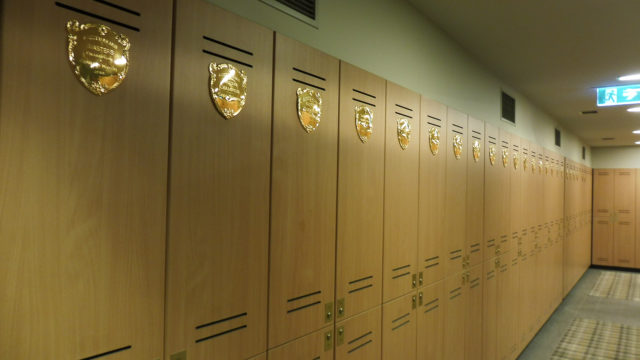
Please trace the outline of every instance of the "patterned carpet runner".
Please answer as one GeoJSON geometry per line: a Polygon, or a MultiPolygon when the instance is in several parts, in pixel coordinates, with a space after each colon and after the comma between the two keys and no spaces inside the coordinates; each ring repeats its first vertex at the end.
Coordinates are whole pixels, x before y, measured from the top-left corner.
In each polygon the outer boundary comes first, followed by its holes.
{"type": "Polygon", "coordinates": [[[591,296],[603,297],[622,300],[640,301],[640,274],[634,273],[615,271],[603,271],[600,275],[595,285],[589,294],[591,296]]]}
{"type": "Polygon", "coordinates": [[[601,360],[640,359],[640,328],[631,327],[624,325],[588,319],[576,318],[572,323],[552,355],[551,360],[583,360],[581,359],[601,360]]]}

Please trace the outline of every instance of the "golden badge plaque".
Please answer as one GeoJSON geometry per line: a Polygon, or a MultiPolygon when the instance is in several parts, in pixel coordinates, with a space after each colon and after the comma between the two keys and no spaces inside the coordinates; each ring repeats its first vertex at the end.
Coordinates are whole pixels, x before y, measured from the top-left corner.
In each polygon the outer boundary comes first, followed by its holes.
{"type": "Polygon", "coordinates": [[[538,173],[540,174],[542,173],[542,169],[543,165],[542,161],[539,160],[538,163],[538,173]]]}
{"type": "Polygon", "coordinates": [[[474,140],[473,147],[472,145],[472,150],[473,158],[475,162],[478,162],[480,158],[480,144],[478,140],[474,140]]]}
{"type": "Polygon", "coordinates": [[[528,162],[528,158],[525,156],[523,160],[523,170],[526,171],[527,169],[528,162]]]}
{"type": "Polygon", "coordinates": [[[493,166],[495,164],[496,156],[496,149],[494,145],[491,145],[489,148],[489,156],[490,164],[493,166]]]}
{"type": "Polygon", "coordinates": [[[373,112],[366,106],[359,105],[355,107],[355,125],[357,134],[360,139],[362,143],[366,143],[372,134],[372,130],[373,126],[372,122],[373,118],[373,112]]]}
{"type": "Polygon", "coordinates": [[[210,80],[210,94],[213,102],[220,114],[227,119],[232,118],[239,114],[245,105],[247,89],[247,77],[246,73],[230,64],[217,64],[212,62],[209,66],[210,80]]]}
{"type": "Polygon", "coordinates": [[[431,153],[435,156],[438,153],[439,149],[440,137],[440,133],[438,128],[433,127],[428,129],[429,137],[429,145],[431,153]]]}
{"type": "Polygon", "coordinates": [[[306,88],[305,89],[297,88],[297,110],[299,121],[307,133],[309,133],[316,130],[319,125],[321,118],[321,109],[322,101],[321,94],[317,91],[306,88]]]}
{"type": "Polygon", "coordinates": [[[453,152],[456,159],[460,159],[461,157],[463,145],[461,136],[459,135],[455,135],[453,139],[453,152]]]}
{"type": "Polygon", "coordinates": [[[502,162],[504,167],[507,167],[508,163],[508,149],[503,149],[502,152],[502,162]]]}
{"type": "Polygon", "coordinates": [[[531,172],[534,173],[535,173],[536,164],[535,159],[536,158],[532,158],[531,161],[531,172]]]}
{"type": "Polygon", "coordinates": [[[397,135],[400,146],[404,151],[408,147],[410,139],[411,131],[412,131],[410,123],[407,119],[398,119],[397,122],[397,135]]]}
{"type": "Polygon", "coordinates": [[[121,84],[127,75],[129,64],[129,54],[130,44],[129,40],[125,35],[116,33],[106,26],[97,24],[81,24],[76,20],[71,20],[66,23],[69,62],[76,77],[90,92],[96,95],[106,94],[121,84]]]}
{"type": "Polygon", "coordinates": [[[513,153],[513,165],[515,170],[517,170],[519,165],[519,158],[518,153],[513,153]]]}

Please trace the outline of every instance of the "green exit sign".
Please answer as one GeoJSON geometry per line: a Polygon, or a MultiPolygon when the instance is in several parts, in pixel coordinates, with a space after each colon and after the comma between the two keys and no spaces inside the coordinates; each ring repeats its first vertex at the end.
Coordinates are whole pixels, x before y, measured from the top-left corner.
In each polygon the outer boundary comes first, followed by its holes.
{"type": "Polygon", "coordinates": [[[597,88],[597,106],[608,106],[623,105],[636,104],[640,103],[640,84],[634,84],[636,85],[631,85],[611,87],[597,88]]]}

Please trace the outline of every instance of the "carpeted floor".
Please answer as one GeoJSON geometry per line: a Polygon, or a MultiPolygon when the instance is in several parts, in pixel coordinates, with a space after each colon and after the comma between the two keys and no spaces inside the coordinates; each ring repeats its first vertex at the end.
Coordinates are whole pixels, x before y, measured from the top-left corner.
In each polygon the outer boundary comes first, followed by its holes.
{"type": "Polygon", "coordinates": [[[622,359],[640,359],[640,329],[635,327],[590,319],[576,318],[572,323],[553,353],[551,359],[556,360],[609,359],[613,360],[622,359]]]}
{"type": "Polygon", "coordinates": [[[598,280],[589,294],[591,296],[605,297],[614,299],[625,300],[640,301],[640,274],[636,273],[616,271],[602,271],[598,279],[598,280]]]}

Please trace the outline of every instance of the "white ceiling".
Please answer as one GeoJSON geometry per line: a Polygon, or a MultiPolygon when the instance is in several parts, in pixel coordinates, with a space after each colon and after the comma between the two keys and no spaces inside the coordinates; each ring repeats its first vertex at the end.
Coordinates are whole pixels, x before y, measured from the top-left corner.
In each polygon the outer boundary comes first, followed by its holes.
{"type": "Polygon", "coordinates": [[[632,130],[640,129],[640,113],[628,113],[625,107],[596,108],[595,87],[624,84],[616,79],[621,75],[640,72],[640,0],[409,0],[414,6],[508,85],[516,89],[560,122],[566,128],[592,146],[611,146],[632,145],[640,136],[632,134],[632,130]],[[596,115],[582,115],[581,110],[599,110],[596,115]],[[602,137],[615,137],[614,141],[602,141],[602,137]]]}

